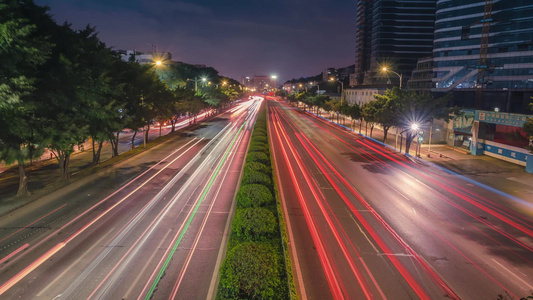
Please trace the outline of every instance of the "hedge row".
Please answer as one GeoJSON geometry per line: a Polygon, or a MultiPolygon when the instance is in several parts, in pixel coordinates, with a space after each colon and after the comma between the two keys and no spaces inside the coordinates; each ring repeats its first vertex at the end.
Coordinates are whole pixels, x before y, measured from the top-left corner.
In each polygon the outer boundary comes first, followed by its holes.
{"type": "Polygon", "coordinates": [[[236,195],[236,211],[232,222],[231,231],[226,257],[220,269],[220,280],[217,293],[217,299],[290,299],[290,294],[288,284],[286,267],[279,222],[277,204],[273,194],[274,189],[267,128],[265,103],[259,111],[254,127],[243,173],[240,188],[236,195]]]}

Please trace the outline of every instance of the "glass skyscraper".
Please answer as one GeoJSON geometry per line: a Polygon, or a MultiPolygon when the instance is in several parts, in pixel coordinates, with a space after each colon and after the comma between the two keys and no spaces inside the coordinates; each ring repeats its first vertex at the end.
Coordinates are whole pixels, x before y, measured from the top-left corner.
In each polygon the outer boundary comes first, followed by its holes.
{"type": "Polygon", "coordinates": [[[385,76],[379,72],[383,65],[403,76],[404,85],[406,83],[419,58],[432,55],[436,0],[359,0],[357,4],[355,72],[352,76],[351,85],[373,85],[385,83],[389,80],[397,86],[399,78],[394,75],[385,76]]]}
{"type": "Polygon", "coordinates": [[[533,0],[493,0],[491,20],[483,20],[486,0],[438,0],[437,4],[433,53],[433,91],[439,93],[453,92],[455,104],[467,107],[473,107],[475,90],[478,82],[478,68],[486,68],[483,89],[483,100],[481,109],[517,112],[525,113],[527,105],[533,95],[533,0]],[[480,50],[483,22],[490,22],[487,56],[485,65],[480,65],[480,50]]]}

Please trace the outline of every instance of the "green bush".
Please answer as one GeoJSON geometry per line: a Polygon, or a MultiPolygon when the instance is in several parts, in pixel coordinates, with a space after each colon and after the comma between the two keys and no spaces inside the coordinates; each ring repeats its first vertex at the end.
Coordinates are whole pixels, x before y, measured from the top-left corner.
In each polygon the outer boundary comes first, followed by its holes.
{"type": "MultiPolygon", "coordinates": [[[[267,148],[270,146],[266,143],[262,142],[251,142],[250,144],[250,148],[256,146],[261,146],[267,148]]],[[[252,152],[254,151],[250,151],[248,152],[252,152]]]]}
{"type": "Polygon", "coordinates": [[[268,143],[268,140],[266,136],[253,136],[251,140],[253,141],[251,142],[259,142],[268,143]]]}
{"type": "Polygon", "coordinates": [[[253,130],[252,137],[255,136],[267,136],[267,132],[266,129],[261,128],[257,128],[253,130]]]}
{"type": "Polygon", "coordinates": [[[254,184],[261,184],[267,187],[271,187],[272,186],[272,182],[270,176],[262,172],[258,171],[255,171],[251,170],[253,171],[244,172],[243,175],[241,182],[241,185],[254,184]]]}
{"type": "Polygon", "coordinates": [[[258,184],[250,184],[248,185],[242,185],[236,195],[237,207],[243,208],[254,207],[261,207],[269,205],[274,202],[274,198],[271,191],[265,186],[258,184]]]}
{"type": "Polygon", "coordinates": [[[251,152],[261,152],[265,153],[265,154],[269,152],[269,151],[268,147],[264,144],[253,144],[255,145],[251,145],[248,151],[251,152]]]}
{"type": "Polygon", "coordinates": [[[246,173],[252,171],[258,171],[268,175],[272,174],[272,171],[270,167],[264,164],[257,162],[248,162],[250,163],[246,163],[244,167],[244,173],[246,173]]]}
{"type": "Polygon", "coordinates": [[[257,162],[270,166],[270,158],[266,153],[262,152],[249,152],[247,155],[246,160],[247,164],[249,162],[257,162]]]}
{"type": "Polygon", "coordinates": [[[245,243],[237,246],[229,252],[221,267],[220,281],[218,299],[285,299],[282,286],[281,277],[279,273],[279,261],[276,252],[270,247],[264,244],[249,243],[245,243]]]}
{"type": "Polygon", "coordinates": [[[249,241],[264,241],[271,240],[276,237],[277,229],[278,224],[274,215],[271,211],[264,208],[245,208],[237,210],[237,211],[232,222],[232,234],[235,234],[238,239],[242,242],[249,241]]]}

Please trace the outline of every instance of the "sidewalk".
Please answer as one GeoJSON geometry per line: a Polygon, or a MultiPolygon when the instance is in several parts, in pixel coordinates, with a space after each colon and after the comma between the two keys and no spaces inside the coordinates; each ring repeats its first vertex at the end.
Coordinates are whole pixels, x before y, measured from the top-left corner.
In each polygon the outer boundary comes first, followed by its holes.
{"type": "MultiPolygon", "coordinates": [[[[484,155],[480,156],[470,155],[470,153],[460,148],[455,148],[445,145],[431,145],[431,150],[427,144],[421,144],[421,150],[420,157],[416,159],[414,150],[417,144],[414,140],[409,153],[413,161],[421,164],[436,165],[447,169],[451,176],[463,176],[471,181],[466,185],[478,184],[485,185],[484,188],[490,189],[492,188],[521,199],[533,204],[533,174],[525,173],[525,167],[484,155]]],[[[361,130],[361,135],[374,140],[382,144],[383,138],[383,130],[374,127],[371,138],[365,135],[365,128],[363,123],[361,130]]],[[[352,131],[351,127],[352,121],[347,116],[345,124],[341,117],[338,124],[335,116],[334,121],[328,119],[329,113],[323,112],[320,117],[328,120],[333,123],[352,131]]],[[[396,136],[394,132],[389,131],[386,143],[391,151],[399,153],[399,149],[395,148],[396,136]]],[[[359,135],[359,123],[356,119],[353,132],[359,135]]],[[[405,138],[402,151],[405,152],[405,138]]]]}

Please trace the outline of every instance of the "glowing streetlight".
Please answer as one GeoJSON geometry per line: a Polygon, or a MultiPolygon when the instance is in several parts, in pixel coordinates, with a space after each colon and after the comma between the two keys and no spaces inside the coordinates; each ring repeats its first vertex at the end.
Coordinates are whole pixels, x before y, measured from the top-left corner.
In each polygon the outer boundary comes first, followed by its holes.
{"type": "Polygon", "coordinates": [[[158,60],[158,62],[157,60],[155,64],[158,66],[160,66],[162,63],[162,61],[158,60]]]}
{"type": "Polygon", "coordinates": [[[390,72],[398,76],[400,80],[400,85],[399,83],[400,90],[402,87],[402,75],[398,73],[388,69],[387,67],[383,67],[382,70],[385,73],[390,72]]]}
{"type": "Polygon", "coordinates": [[[342,106],[343,94],[343,82],[339,80],[334,77],[331,77],[330,80],[332,82],[336,81],[340,83],[341,83],[341,103],[340,103],[342,106]]]}
{"type": "Polygon", "coordinates": [[[416,131],[420,128],[419,125],[420,124],[414,123],[412,124],[411,125],[411,130],[416,131]]]}

